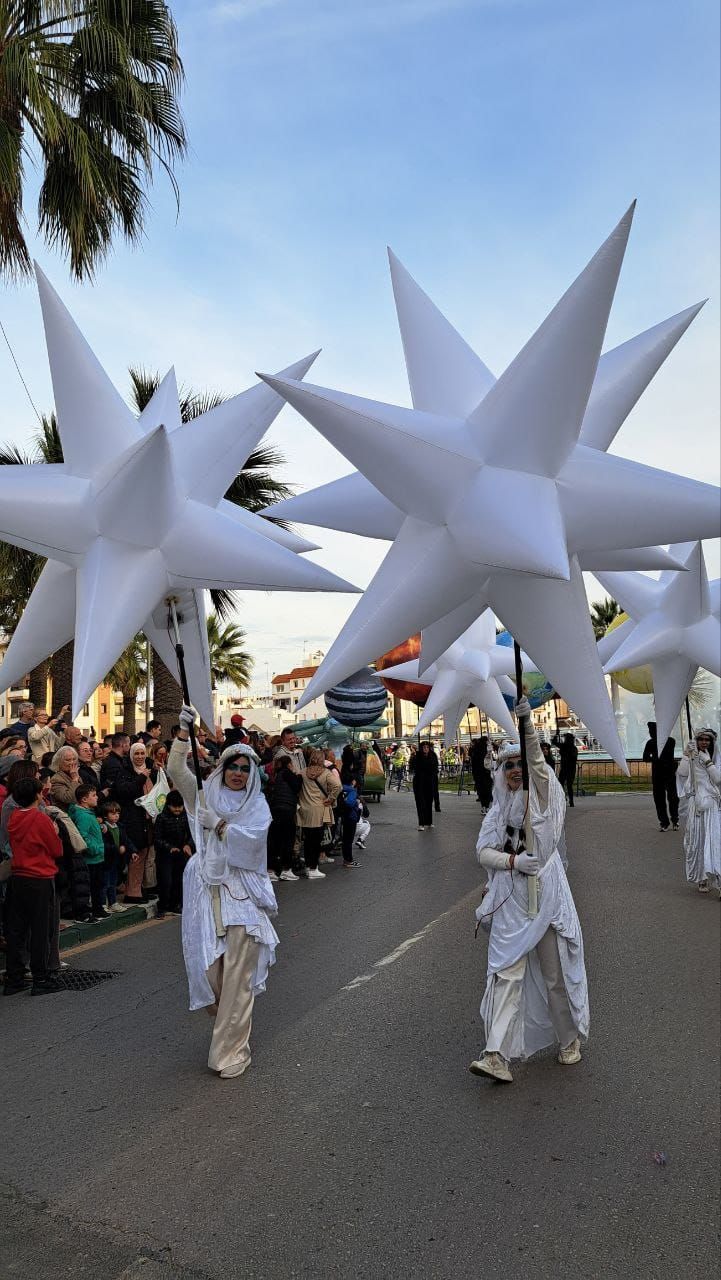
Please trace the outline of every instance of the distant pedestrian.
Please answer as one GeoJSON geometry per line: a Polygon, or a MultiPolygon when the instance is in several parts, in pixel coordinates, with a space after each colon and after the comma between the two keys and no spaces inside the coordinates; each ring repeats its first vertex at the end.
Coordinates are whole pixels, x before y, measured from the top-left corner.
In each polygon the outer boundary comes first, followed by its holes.
{"type": "Polygon", "coordinates": [[[304,856],[309,880],[323,879],[325,875],[318,867],[324,830],[333,824],[333,806],[341,790],[341,786],[325,766],[325,755],[321,749],[312,749],[309,754],[309,763],[303,770],[298,815],[303,834],[304,856]]]}
{"type": "Polygon", "coordinates": [[[661,832],[669,829],[669,817],[674,830],[678,829],[679,804],[676,782],[675,738],[669,737],[659,754],[657,738],[657,727],[655,722],[647,722],[649,737],[644,748],[643,761],[651,763],[653,798],[661,832]]]}
{"type": "Polygon", "coordinates": [[[574,807],[574,784],[577,770],[578,752],[574,735],[570,733],[566,733],[560,747],[560,765],[558,779],[563,789],[567,791],[569,807],[574,807]]]}
{"type": "Polygon", "coordinates": [[[97,786],[81,783],[76,789],[75,795],[76,801],[69,809],[69,816],[79,831],[85,843],[85,859],[88,869],[90,885],[92,915],[95,920],[105,919],[109,914],[104,905],[105,891],[105,847],[103,833],[95,812],[98,801],[97,786]]]}
{"type": "Polygon", "coordinates": [[[302,783],[302,776],[294,770],[290,755],[279,755],[274,762],[273,780],[267,795],[272,819],[268,834],[268,867],[270,876],[285,881],[296,881],[300,878],[293,873],[292,866],[297,828],[297,809],[302,783]]]}
{"type": "Polygon", "coordinates": [[[182,910],[183,894],[182,889],[185,867],[195,848],[182,796],[177,790],[171,790],[166,797],[165,804],[154,825],[153,840],[155,851],[158,882],[158,916],[162,918],[168,912],[179,914],[182,910]]]}
{"type": "Polygon", "coordinates": [[[413,780],[413,787],[418,819],[418,829],[422,831],[432,827],[434,802],[438,785],[438,760],[430,742],[423,740],[418,751],[411,759],[410,768],[413,780]]]}

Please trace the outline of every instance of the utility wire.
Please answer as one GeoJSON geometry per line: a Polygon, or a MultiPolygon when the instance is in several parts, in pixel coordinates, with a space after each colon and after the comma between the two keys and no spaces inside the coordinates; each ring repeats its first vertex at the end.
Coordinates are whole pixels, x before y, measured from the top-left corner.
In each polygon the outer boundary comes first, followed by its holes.
{"type": "Polygon", "coordinates": [[[3,324],[0,319],[0,330],[2,334],[9,351],[19,377],[34,412],[42,428],[42,418],[33,400],[26,382],[24,378],[3,324]]]}

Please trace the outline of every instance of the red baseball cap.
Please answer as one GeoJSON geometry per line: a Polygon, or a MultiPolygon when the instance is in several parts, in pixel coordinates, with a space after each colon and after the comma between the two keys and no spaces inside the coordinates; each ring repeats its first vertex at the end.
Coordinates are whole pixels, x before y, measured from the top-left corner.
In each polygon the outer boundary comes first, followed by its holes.
{"type": "Polygon", "coordinates": [[[234,714],[231,718],[231,725],[234,727],[239,728],[243,726],[244,722],[244,717],[239,714],[234,714]]]}

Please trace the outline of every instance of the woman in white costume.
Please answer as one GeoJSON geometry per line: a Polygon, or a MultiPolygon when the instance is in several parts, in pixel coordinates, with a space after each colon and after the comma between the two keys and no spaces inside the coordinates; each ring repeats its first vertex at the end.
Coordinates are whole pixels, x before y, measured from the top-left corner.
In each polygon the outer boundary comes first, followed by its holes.
{"type": "Polygon", "coordinates": [[[473,1073],[511,1082],[510,1059],[527,1057],[552,1044],[559,1045],[558,1061],[567,1066],[581,1061],[580,1040],[589,1034],[589,1010],[582,935],[576,908],[558,850],[566,814],[565,795],[553,771],[545,763],[531,719],[529,703],[523,697],[516,706],[517,715],[525,722],[529,781],[529,800],[533,840],[532,852],[525,852],[524,827],[525,808],[519,743],[506,743],[500,750],[494,776],[494,801],[481,826],[476,850],[478,861],[488,871],[488,890],[476,914],[481,924],[489,931],[487,983],[481,1006],[487,1044],[482,1055],[469,1066],[473,1073]],[[538,913],[529,917],[528,878],[537,880],[538,913]]]}
{"type": "Polygon", "coordinates": [[[205,1007],[215,1020],[207,1066],[225,1079],[241,1076],[252,1061],[249,1046],[254,996],[264,990],[268,971],[274,960],[278,938],[270,919],[277,914],[277,903],[267,872],[267,832],[272,817],[262,793],[257,756],[249,746],[238,743],[226,748],[198,797],[196,781],[187,764],[189,729],[194,717],[193,709],[183,706],[179,717],[181,728],[171,748],[168,765],[175,787],[181,792],[194,830],[197,853],[188,860],[183,879],[182,943],[188,978],[191,1011],[205,1007]]]}
{"type": "Polygon", "coordinates": [[[716,733],[709,728],[701,728],[689,743],[679,764],[676,777],[685,817],[684,845],[687,881],[698,886],[699,893],[708,893],[711,879],[721,895],[721,761],[716,733]]]}

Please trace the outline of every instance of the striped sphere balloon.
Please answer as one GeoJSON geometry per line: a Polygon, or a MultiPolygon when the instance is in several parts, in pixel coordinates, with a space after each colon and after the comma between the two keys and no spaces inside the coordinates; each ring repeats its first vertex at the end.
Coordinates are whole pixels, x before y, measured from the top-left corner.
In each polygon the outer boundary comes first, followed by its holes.
{"type": "Polygon", "coordinates": [[[329,714],[343,726],[356,727],[370,724],[377,719],[386,708],[388,695],[378,676],[366,666],[326,692],[325,703],[329,714]]]}

